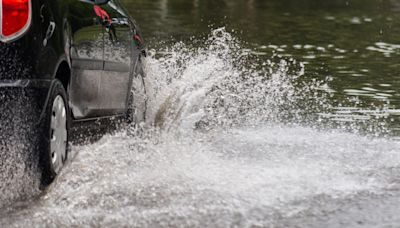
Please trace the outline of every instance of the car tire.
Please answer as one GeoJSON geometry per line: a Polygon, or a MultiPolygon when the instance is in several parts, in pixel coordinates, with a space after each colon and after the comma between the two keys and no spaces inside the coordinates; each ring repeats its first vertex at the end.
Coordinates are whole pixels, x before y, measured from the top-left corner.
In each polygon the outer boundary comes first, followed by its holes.
{"type": "Polygon", "coordinates": [[[147,98],[146,87],[144,77],[145,79],[145,72],[143,68],[143,63],[139,59],[139,66],[137,67],[135,75],[133,79],[132,86],[128,102],[128,107],[126,115],[126,119],[127,123],[132,124],[138,124],[145,121],[146,116],[147,102],[147,98]]]}
{"type": "Polygon", "coordinates": [[[67,96],[65,89],[60,81],[56,79],[53,83],[45,111],[44,119],[42,120],[40,146],[40,165],[42,173],[41,183],[44,187],[50,184],[60,172],[68,156],[69,142],[70,118],[70,113],[67,96]]]}

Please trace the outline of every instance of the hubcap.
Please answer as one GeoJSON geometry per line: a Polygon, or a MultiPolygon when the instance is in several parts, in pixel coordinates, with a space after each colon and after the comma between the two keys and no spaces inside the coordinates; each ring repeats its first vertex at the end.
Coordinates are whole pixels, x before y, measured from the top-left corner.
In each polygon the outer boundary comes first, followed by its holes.
{"type": "Polygon", "coordinates": [[[55,173],[59,173],[62,167],[66,157],[67,139],[67,117],[66,112],[65,103],[62,96],[58,95],[55,99],[53,103],[51,117],[51,125],[50,129],[51,139],[50,148],[51,154],[51,158],[53,169],[55,173]]]}

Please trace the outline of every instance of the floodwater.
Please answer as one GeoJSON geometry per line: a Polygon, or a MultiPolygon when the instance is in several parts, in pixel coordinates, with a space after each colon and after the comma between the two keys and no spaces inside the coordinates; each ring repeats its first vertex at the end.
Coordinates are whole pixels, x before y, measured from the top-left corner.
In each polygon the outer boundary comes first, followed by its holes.
{"type": "MultiPolygon", "coordinates": [[[[148,43],[149,53],[146,63],[147,110],[145,123],[138,126],[122,126],[106,133],[93,142],[79,143],[72,147],[72,158],[54,184],[45,192],[34,193],[30,200],[18,200],[9,206],[4,206],[0,214],[0,226],[29,227],[55,226],[156,227],[398,227],[400,223],[400,157],[399,125],[400,105],[398,58],[400,54],[398,14],[400,6],[396,1],[339,1],[289,0],[285,1],[237,0],[154,0],[124,1],[128,9],[141,26],[148,43]]],[[[20,191],[11,186],[7,196],[20,191]]],[[[23,193],[30,192],[25,185],[23,193]]]]}

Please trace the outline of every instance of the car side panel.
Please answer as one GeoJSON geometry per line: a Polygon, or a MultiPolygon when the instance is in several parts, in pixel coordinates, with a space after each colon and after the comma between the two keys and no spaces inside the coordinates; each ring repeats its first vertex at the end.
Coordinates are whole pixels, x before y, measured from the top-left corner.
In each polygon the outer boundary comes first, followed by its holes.
{"type": "Polygon", "coordinates": [[[131,85],[132,71],[134,65],[134,61],[132,57],[133,49],[133,44],[132,40],[133,34],[133,30],[127,15],[121,7],[113,0],[112,0],[107,4],[102,6],[102,8],[109,16],[108,22],[104,23],[105,35],[104,39],[105,43],[105,51],[104,58],[105,62],[104,69],[104,73],[101,81],[101,85],[99,95],[101,98],[101,107],[105,109],[110,114],[124,113],[127,108],[127,102],[131,85]]]}
{"type": "Polygon", "coordinates": [[[69,22],[71,26],[71,52],[72,76],[69,89],[70,99],[70,104],[74,117],[78,119],[102,116],[102,110],[101,103],[103,98],[99,96],[100,87],[104,64],[104,41],[102,21],[95,13],[94,6],[90,1],[80,0],[69,1],[69,22]]]}

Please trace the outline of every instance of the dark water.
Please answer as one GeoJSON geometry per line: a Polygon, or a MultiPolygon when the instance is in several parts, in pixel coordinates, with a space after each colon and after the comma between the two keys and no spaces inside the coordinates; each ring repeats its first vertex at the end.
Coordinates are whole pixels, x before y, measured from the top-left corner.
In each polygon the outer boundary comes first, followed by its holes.
{"type": "MultiPolygon", "coordinates": [[[[150,48],[159,48],[178,41],[192,41],[208,35],[212,28],[224,27],[241,41],[241,47],[250,49],[253,55],[261,59],[294,59],[305,64],[305,74],[302,80],[307,81],[317,79],[327,82],[319,88],[328,93],[332,104],[331,110],[320,116],[340,125],[362,126],[368,128],[370,124],[378,122],[385,125],[385,132],[397,136],[400,124],[398,120],[400,104],[400,83],[399,79],[400,29],[399,18],[400,2],[385,0],[331,0],[327,1],[307,0],[287,0],[283,1],[273,0],[192,0],[170,0],[148,1],[131,0],[125,1],[128,9],[141,26],[150,48]]],[[[193,42],[195,46],[202,46],[201,42],[193,42]]]]}

